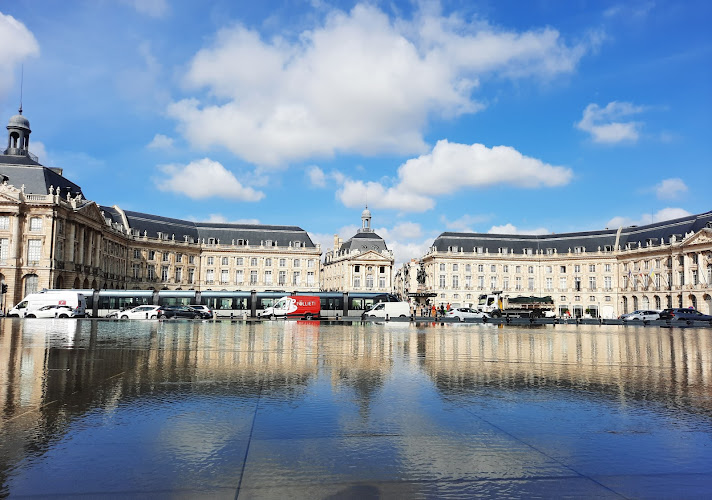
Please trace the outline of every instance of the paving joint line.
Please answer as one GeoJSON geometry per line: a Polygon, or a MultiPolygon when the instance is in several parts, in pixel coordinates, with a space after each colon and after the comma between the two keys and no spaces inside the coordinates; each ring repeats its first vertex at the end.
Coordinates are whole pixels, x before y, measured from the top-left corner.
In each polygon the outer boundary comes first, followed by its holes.
{"type": "Polygon", "coordinates": [[[254,430],[256,421],[256,417],[259,409],[263,387],[263,383],[261,381],[260,383],[257,402],[256,404],[247,444],[240,473],[240,477],[238,483],[235,495],[235,500],[237,500],[239,496],[246,466],[254,430]]]}
{"type": "Polygon", "coordinates": [[[624,495],[603,484],[592,477],[582,473],[560,460],[548,454],[499,426],[491,422],[470,409],[466,409],[467,412],[503,433],[528,447],[569,470],[581,477],[589,480],[595,483],[614,494],[622,498],[629,498],[624,495]]]}

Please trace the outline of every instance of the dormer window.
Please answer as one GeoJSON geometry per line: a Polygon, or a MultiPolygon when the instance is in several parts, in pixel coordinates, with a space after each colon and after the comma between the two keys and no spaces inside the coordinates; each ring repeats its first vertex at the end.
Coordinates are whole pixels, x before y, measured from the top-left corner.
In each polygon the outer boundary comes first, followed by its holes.
{"type": "Polygon", "coordinates": [[[475,253],[480,254],[484,253],[484,247],[480,246],[476,247],[475,248],[475,253]]]}
{"type": "Polygon", "coordinates": [[[574,247],[574,253],[584,253],[585,251],[585,247],[581,246],[577,246],[579,247],[574,247]]]}
{"type": "Polygon", "coordinates": [[[523,251],[524,254],[527,255],[533,255],[533,249],[531,248],[524,248],[523,251]]]}
{"type": "Polygon", "coordinates": [[[507,248],[509,247],[501,247],[498,249],[499,253],[503,254],[507,254],[509,249],[507,248]]]}

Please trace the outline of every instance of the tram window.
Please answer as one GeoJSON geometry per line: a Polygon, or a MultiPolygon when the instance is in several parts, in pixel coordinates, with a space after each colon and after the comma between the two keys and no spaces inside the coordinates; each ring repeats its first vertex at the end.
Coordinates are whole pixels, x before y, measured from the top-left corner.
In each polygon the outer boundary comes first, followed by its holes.
{"type": "Polygon", "coordinates": [[[159,301],[159,305],[190,305],[193,299],[189,297],[160,297],[159,301]]]}
{"type": "Polygon", "coordinates": [[[321,305],[321,310],[343,310],[343,298],[325,297],[320,299],[321,305]]]}
{"type": "Polygon", "coordinates": [[[114,296],[100,296],[99,301],[99,309],[117,309],[121,310],[149,304],[151,297],[147,296],[141,296],[137,297],[125,296],[118,297],[114,296]]]}
{"type": "Polygon", "coordinates": [[[271,298],[258,298],[258,302],[257,307],[259,309],[264,309],[268,307],[273,307],[274,303],[279,299],[271,298]]]}

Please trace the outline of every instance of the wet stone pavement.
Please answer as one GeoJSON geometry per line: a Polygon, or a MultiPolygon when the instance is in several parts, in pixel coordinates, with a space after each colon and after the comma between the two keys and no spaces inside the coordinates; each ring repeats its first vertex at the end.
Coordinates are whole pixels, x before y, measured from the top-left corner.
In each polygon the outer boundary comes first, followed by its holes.
{"type": "Polygon", "coordinates": [[[0,323],[0,497],[211,498],[549,498],[554,497],[619,498],[708,498],[712,492],[712,329],[569,325],[531,327],[483,324],[264,322],[187,322],[2,319],[0,323]]]}

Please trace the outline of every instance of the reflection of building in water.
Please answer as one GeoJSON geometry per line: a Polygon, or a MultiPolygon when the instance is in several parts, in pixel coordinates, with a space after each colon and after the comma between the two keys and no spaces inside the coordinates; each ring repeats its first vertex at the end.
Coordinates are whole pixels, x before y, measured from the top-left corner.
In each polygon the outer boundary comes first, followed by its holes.
{"type": "Polygon", "coordinates": [[[708,330],[555,325],[536,329],[486,325],[368,324],[324,327],[315,322],[273,322],[261,324],[175,322],[171,323],[34,320],[4,320],[0,322],[0,430],[0,474],[23,457],[11,456],[27,449],[12,443],[29,443],[34,450],[41,449],[70,430],[72,421],[94,411],[109,412],[118,405],[131,405],[136,398],[184,398],[187,393],[255,400],[264,395],[287,401],[302,396],[319,377],[330,381],[334,393],[348,387],[364,419],[390,377],[423,370],[448,397],[482,388],[525,389],[579,389],[616,398],[638,398],[655,400],[694,410],[712,411],[712,332],[708,330]]]}
{"type": "Polygon", "coordinates": [[[481,328],[433,329],[427,333],[425,351],[425,369],[441,390],[452,393],[475,390],[488,386],[507,388],[560,387],[615,394],[621,397],[643,397],[668,402],[683,398],[694,400],[694,404],[712,410],[709,392],[712,386],[712,334],[707,330],[663,330],[656,328],[633,328],[607,329],[595,326],[570,327],[557,325],[553,328],[481,328]]]}

